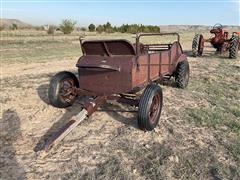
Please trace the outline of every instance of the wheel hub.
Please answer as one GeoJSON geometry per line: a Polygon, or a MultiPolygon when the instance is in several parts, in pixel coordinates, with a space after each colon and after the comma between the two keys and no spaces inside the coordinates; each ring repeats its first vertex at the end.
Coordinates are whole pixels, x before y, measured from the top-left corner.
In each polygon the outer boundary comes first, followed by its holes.
{"type": "Polygon", "coordinates": [[[157,94],[153,97],[152,102],[152,103],[150,107],[149,114],[149,118],[152,123],[154,123],[156,120],[156,118],[159,112],[160,108],[160,96],[161,95],[157,94]]]}
{"type": "Polygon", "coordinates": [[[73,100],[75,96],[74,96],[73,92],[74,82],[73,80],[69,78],[70,79],[65,79],[61,82],[60,87],[60,96],[62,100],[67,102],[71,102],[71,100],[73,100]]]}

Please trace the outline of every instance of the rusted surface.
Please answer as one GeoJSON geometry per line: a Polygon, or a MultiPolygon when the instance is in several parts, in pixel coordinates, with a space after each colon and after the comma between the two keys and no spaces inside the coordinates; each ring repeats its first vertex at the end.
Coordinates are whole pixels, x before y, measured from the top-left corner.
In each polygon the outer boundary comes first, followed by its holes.
{"type": "Polygon", "coordinates": [[[135,97],[136,96],[131,97],[123,95],[111,95],[113,96],[109,96],[108,95],[107,100],[114,100],[120,103],[127,104],[131,106],[135,106],[137,107],[139,103],[139,98],[135,97]]]}
{"type": "Polygon", "coordinates": [[[170,45],[169,48],[170,49],[158,51],[160,50],[158,49],[157,48],[157,53],[145,54],[139,56],[138,59],[138,68],[133,69],[132,72],[132,88],[139,86],[142,84],[146,84],[150,81],[154,81],[158,79],[162,76],[169,75],[173,74],[178,63],[179,62],[187,59],[186,55],[182,54],[182,49],[179,43],[177,41],[170,45]]]}
{"type": "Polygon", "coordinates": [[[46,151],[50,150],[52,147],[52,146],[57,144],[67,135],[80,123],[85,119],[90,116],[91,116],[93,112],[95,112],[98,107],[106,100],[106,97],[104,96],[100,96],[93,99],[89,98],[85,103],[83,108],[78,115],[71,117],[73,118],[64,125],[48,139],[44,145],[43,149],[46,151]]]}
{"type": "Polygon", "coordinates": [[[149,34],[137,34],[136,38],[136,42],[134,45],[125,40],[94,40],[88,41],[82,40],[81,44],[84,56],[80,57],[76,65],[78,68],[80,88],[86,92],[93,93],[99,96],[108,96],[112,94],[126,93],[132,91],[135,87],[140,87],[148,83],[159,79],[166,75],[171,76],[174,72],[178,62],[187,59],[183,54],[181,46],[179,42],[180,36],[176,33],[155,33],[149,34]],[[172,35],[177,36],[177,40],[170,44],[144,44],[140,42],[140,38],[144,36],[163,36],[165,35],[172,35]]]}
{"type": "Polygon", "coordinates": [[[153,98],[152,103],[150,107],[149,114],[148,113],[149,118],[152,123],[153,125],[157,119],[158,118],[156,118],[160,110],[161,99],[159,94],[156,94],[153,98]]]}
{"type": "Polygon", "coordinates": [[[63,80],[60,84],[60,97],[62,100],[63,101],[70,102],[75,98],[75,94],[73,89],[74,89],[75,86],[74,81],[72,78],[67,78],[63,80]]]}
{"type": "Polygon", "coordinates": [[[87,56],[82,56],[79,60],[77,64],[79,76],[79,83],[81,88],[88,91],[93,92],[97,95],[101,96],[102,95],[108,95],[121,93],[130,91],[132,86],[131,73],[134,60],[135,56],[130,56],[126,55],[116,56],[111,57],[109,56],[103,57],[105,56],[91,56],[85,55],[87,56]],[[85,68],[81,68],[84,66],[95,66],[99,68],[91,68],[93,69],[85,68]],[[112,68],[110,70],[105,68],[100,68],[100,65],[108,66],[112,68]]]}
{"type": "Polygon", "coordinates": [[[76,120],[75,120],[71,119],[73,120],[68,121],[64,126],[59,129],[56,133],[52,134],[52,136],[48,139],[47,140],[45,144],[43,149],[46,151],[50,150],[53,145],[54,141],[56,141],[60,135],[64,132],[74,123],[75,123],[76,120]]]}
{"type": "Polygon", "coordinates": [[[85,55],[111,56],[118,55],[136,55],[135,50],[133,46],[129,41],[125,40],[94,40],[92,41],[85,41],[81,42],[81,45],[84,56],[85,55]]]}
{"type": "Polygon", "coordinates": [[[92,115],[96,110],[107,98],[106,96],[99,96],[94,99],[89,99],[86,103],[85,101],[84,108],[85,109],[87,110],[87,115],[88,117],[92,115]]]}
{"type": "MultiPolygon", "coordinates": [[[[46,150],[50,149],[53,145],[58,143],[82,121],[93,114],[101,104],[107,100],[113,100],[133,106],[138,106],[139,102],[139,98],[136,96],[129,93],[135,92],[153,81],[161,79],[166,75],[171,76],[173,75],[179,61],[187,60],[186,56],[183,54],[181,46],[179,42],[179,35],[176,33],[167,33],[163,34],[157,33],[154,34],[137,34],[136,38],[136,42],[133,46],[128,40],[102,40],[86,41],[80,38],[80,43],[82,48],[83,54],[79,59],[76,65],[78,69],[80,88],[74,87],[74,83],[71,79],[67,79],[60,84],[62,91],[60,94],[64,100],[71,98],[70,95],[89,95],[90,97],[83,103],[83,108],[79,114],[75,116],[57,132],[50,137],[47,141],[44,148],[46,150]],[[140,42],[140,37],[145,36],[162,36],[165,35],[176,35],[178,40],[170,44],[144,44],[140,42]]],[[[149,113],[149,117],[151,121],[155,121],[158,113],[160,110],[160,95],[153,96],[152,104],[149,113]]]]}

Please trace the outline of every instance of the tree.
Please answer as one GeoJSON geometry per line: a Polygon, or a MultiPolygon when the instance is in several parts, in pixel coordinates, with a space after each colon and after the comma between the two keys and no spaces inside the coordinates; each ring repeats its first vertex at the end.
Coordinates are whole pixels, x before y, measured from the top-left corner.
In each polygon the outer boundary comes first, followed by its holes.
{"type": "Polygon", "coordinates": [[[113,28],[110,22],[107,22],[107,23],[103,25],[104,29],[104,31],[108,33],[112,33],[113,32],[113,28]]]}
{"type": "Polygon", "coordinates": [[[95,31],[96,28],[94,24],[91,23],[88,27],[89,31],[91,32],[95,31]]]}
{"type": "Polygon", "coordinates": [[[158,26],[149,25],[137,24],[123,24],[119,27],[115,26],[112,26],[111,23],[107,22],[106,24],[100,25],[96,28],[96,31],[100,33],[103,32],[111,33],[114,32],[131,33],[145,32],[147,33],[151,32],[154,33],[160,32],[160,27],[158,26]]]}
{"type": "Polygon", "coordinates": [[[12,26],[12,30],[17,30],[18,28],[17,24],[13,23],[12,26]]]}
{"type": "Polygon", "coordinates": [[[69,34],[73,31],[76,24],[76,21],[67,19],[63,19],[65,20],[62,20],[62,22],[59,27],[61,31],[65,34],[69,34]]]}
{"type": "Polygon", "coordinates": [[[98,33],[102,33],[104,31],[104,27],[101,25],[99,25],[96,29],[96,30],[98,33]]]}

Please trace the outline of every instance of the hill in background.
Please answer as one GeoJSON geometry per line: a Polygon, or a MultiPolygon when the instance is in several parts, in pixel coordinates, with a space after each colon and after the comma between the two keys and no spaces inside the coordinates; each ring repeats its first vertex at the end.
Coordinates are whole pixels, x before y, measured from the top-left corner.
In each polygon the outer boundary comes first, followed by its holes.
{"type": "Polygon", "coordinates": [[[33,26],[29,24],[24,22],[17,19],[0,19],[1,26],[7,29],[11,28],[13,24],[16,24],[18,28],[29,28],[33,27],[33,26]]]}
{"type": "MultiPolygon", "coordinates": [[[[209,30],[213,27],[212,26],[198,25],[161,25],[159,26],[162,32],[166,32],[181,31],[185,31],[189,30],[194,31],[200,31],[209,30]]],[[[16,24],[18,28],[33,28],[34,26],[30,24],[24,22],[17,19],[0,19],[1,26],[2,26],[7,29],[10,29],[14,23],[15,24],[16,24]]],[[[233,31],[240,31],[240,26],[228,26],[224,25],[224,28],[233,31]]]]}
{"type": "MultiPolygon", "coordinates": [[[[182,31],[188,31],[186,30],[195,31],[201,31],[210,30],[213,26],[197,25],[160,25],[160,27],[161,31],[165,32],[182,31]]],[[[227,30],[234,31],[240,31],[240,26],[235,26],[223,25],[223,28],[227,30]]]]}

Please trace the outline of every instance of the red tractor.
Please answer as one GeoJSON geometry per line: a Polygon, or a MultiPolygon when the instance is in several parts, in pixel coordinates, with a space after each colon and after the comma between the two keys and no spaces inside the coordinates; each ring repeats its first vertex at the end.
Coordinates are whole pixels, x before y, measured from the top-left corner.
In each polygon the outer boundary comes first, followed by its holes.
{"type": "Polygon", "coordinates": [[[203,51],[204,47],[204,42],[210,42],[214,48],[215,48],[217,53],[223,53],[229,51],[229,58],[237,58],[238,50],[240,50],[240,32],[233,32],[231,38],[229,38],[229,32],[223,29],[223,26],[220,24],[215,24],[211,30],[210,31],[211,34],[215,34],[213,35],[215,36],[208,39],[204,39],[202,34],[196,34],[193,39],[192,44],[192,52],[194,57],[198,56],[202,56],[203,51]]]}

